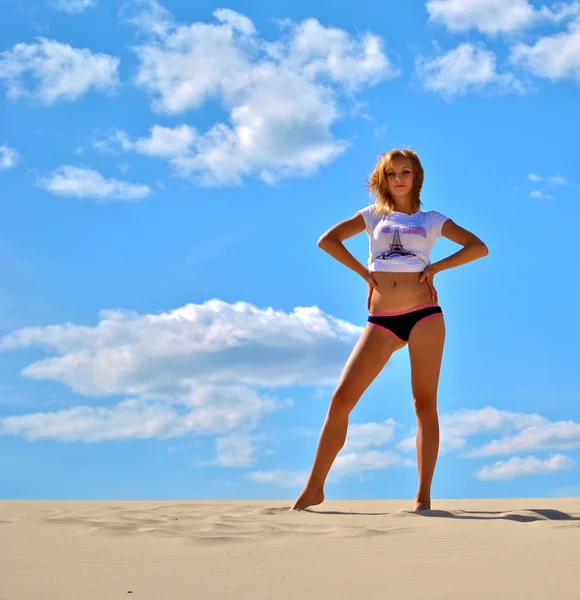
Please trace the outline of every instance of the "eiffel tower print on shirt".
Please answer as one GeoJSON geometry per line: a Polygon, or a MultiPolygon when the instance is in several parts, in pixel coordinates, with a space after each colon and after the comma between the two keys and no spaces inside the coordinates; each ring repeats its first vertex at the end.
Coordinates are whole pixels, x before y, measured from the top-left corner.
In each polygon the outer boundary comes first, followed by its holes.
{"type": "Polygon", "coordinates": [[[381,259],[385,259],[393,257],[401,256],[416,256],[416,254],[412,252],[405,250],[401,241],[400,234],[400,228],[396,227],[394,230],[394,234],[392,242],[390,245],[388,250],[380,254],[375,258],[381,259]]]}

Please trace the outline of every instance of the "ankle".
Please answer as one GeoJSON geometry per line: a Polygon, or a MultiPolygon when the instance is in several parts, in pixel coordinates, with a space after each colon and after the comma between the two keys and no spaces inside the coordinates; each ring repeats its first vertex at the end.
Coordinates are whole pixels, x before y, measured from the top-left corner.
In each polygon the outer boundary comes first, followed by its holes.
{"type": "Polygon", "coordinates": [[[313,483],[309,483],[304,487],[305,491],[316,493],[322,493],[324,488],[324,482],[317,482],[313,483]]]}

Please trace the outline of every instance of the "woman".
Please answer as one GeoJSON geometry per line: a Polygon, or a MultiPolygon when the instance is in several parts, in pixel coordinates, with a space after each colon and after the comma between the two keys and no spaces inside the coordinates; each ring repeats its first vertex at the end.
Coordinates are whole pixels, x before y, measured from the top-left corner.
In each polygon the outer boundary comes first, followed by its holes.
{"type": "Polygon", "coordinates": [[[437,211],[422,211],[420,196],[423,180],[423,168],[415,151],[395,149],[381,157],[366,184],[375,202],[348,219],[337,224],[323,234],[318,243],[319,247],[364,278],[368,286],[367,309],[369,313],[367,324],[342,371],[338,384],[332,395],[328,412],[319,440],[313,465],[305,487],[290,510],[299,510],[322,503],[324,499],[324,484],[329,471],[346,438],[349,415],[364,392],[381,371],[394,352],[408,345],[411,367],[411,383],[418,429],[416,441],[418,473],[418,485],[414,507],[415,511],[429,510],[431,506],[431,485],[439,449],[439,427],[437,409],[437,391],[445,337],[445,325],[433,279],[436,273],[473,261],[488,254],[487,246],[472,233],[437,211]],[[368,233],[370,254],[367,269],[343,246],[343,241],[363,231],[368,233]],[[463,246],[459,251],[431,265],[429,256],[434,243],[441,235],[463,246]]]}

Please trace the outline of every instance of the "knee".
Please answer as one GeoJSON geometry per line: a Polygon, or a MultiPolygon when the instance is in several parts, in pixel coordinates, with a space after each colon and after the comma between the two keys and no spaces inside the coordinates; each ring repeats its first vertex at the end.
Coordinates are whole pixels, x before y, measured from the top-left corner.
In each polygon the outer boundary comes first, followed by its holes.
{"type": "Polygon", "coordinates": [[[430,393],[416,393],[414,396],[414,408],[417,419],[423,422],[426,421],[432,421],[437,420],[437,398],[436,394],[430,393]]]}
{"type": "Polygon", "coordinates": [[[353,406],[352,400],[349,395],[340,390],[336,390],[333,394],[331,398],[328,416],[331,419],[336,418],[340,419],[347,418],[352,410],[353,406]]]}

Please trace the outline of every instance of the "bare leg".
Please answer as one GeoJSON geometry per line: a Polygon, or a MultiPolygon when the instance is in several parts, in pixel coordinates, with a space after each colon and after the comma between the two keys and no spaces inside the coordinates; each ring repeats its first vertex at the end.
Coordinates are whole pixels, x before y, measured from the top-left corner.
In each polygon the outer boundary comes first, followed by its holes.
{"type": "Polygon", "coordinates": [[[322,503],[324,499],[324,484],[331,467],[338,453],[345,443],[347,432],[349,415],[364,392],[380,372],[389,359],[392,353],[405,345],[384,330],[367,325],[351,354],[343,370],[336,388],[332,396],[326,419],[322,429],[311,471],[304,488],[290,510],[301,510],[310,506],[322,503]]]}
{"type": "Polygon", "coordinates": [[[437,410],[437,392],[444,345],[445,337],[445,325],[442,317],[432,317],[419,322],[412,330],[409,340],[409,351],[411,366],[412,387],[418,428],[416,442],[418,474],[418,488],[415,499],[415,511],[431,509],[431,487],[439,450],[439,424],[437,410]]]}

